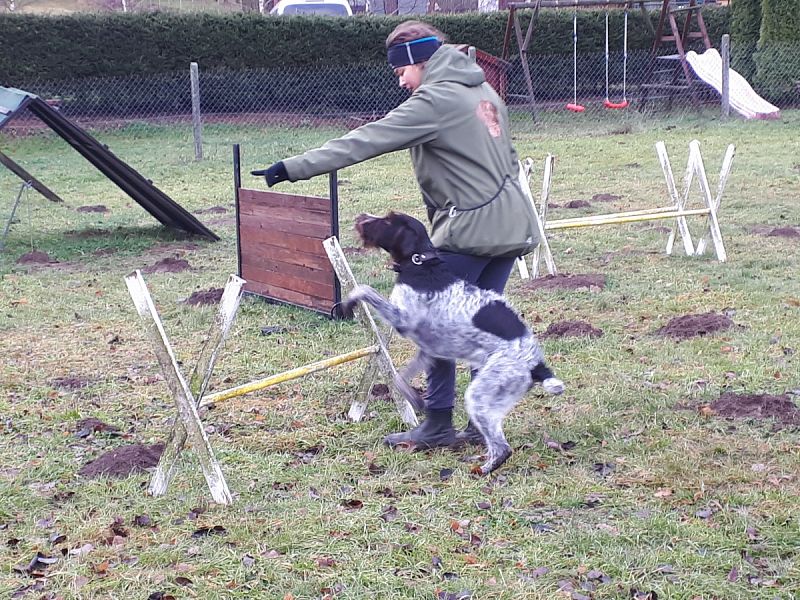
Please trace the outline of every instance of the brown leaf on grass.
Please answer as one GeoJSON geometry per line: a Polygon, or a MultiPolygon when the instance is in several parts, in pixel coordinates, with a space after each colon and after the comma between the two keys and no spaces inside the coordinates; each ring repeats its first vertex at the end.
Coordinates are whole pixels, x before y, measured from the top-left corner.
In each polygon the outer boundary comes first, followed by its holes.
{"type": "Polygon", "coordinates": [[[379,518],[386,522],[392,521],[398,518],[399,515],[398,510],[395,505],[389,505],[383,509],[381,514],[379,518]]]}
{"type": "Polygon", "coordinates": [[[739,577],[739,573],[737,568],[733,567],[730,571],[727,577],[727,580],[731,582],[735,582],[737,581],[739,577]]]}
{"type": "Polygon", "coordinates": [[[487,510],[491,508],[491,503],[487,501],[481,501],[476,503],[476,507],[481,510],[487,510]]]}
{"type": "Polygon", "coordinates": [[[291,593],[286,593],[283,598],[283,600],[294,600],[295,596],[291,593]]]}
{"type": "Polygon", "coordinates": [[[699,414],[704,417],[709,417],[714,416],[718,413],[709,405],[701,405],[698,409],[699,414]]]}
{"type": "Polygon", "coordinates": [[[661,488],[654,492],[653,496],[657,498],[667,498],[673,495],[674,491],[670,488],[661,488]]]}
{"type": "Polygon", "coordinates": [[[192,533],[191,537],[196,538],[208,536],[213,535],[223,535],[227,534],[227,530],[222,525],[218,525],[210,527],[204,527],[197,530],[192,533]]]}
{"type": "Polygon", "coordinates": [[[108,574],[109,562],[107,560],[95,565],[94,564],[92,568],[95,574],[102,576],[106,576],[108,574]]]}
{"type": "Polygon", "coordinates": [[[333,558],[329,557],[319,557],[315,560],[315,564],[320,568],[332,568],[336,566],[336,562],[333,558]]]}
{"type": "Polygon", "coordinates": [[[13,570],[19,573],[33,575],[38,572],[46,570],[50,565],[54,564],[58,561],[58,557],[52,557],[41,552],[37,552],[33,559],[26,565],[18,565],[12,568],[13,570]]]}
{"type": "Polygon", "coordinates": [[[446,481],[450,479],[454,471],[454,469],[449,468],[445,468],[440,470],[439,475],[441,481],[446,481]]]}
{"type": "Polygon", "coordinates": [[[175,583],[182,586],[188,586],[193,585],[193,581],[190,579],[184,576],[179,576],[175,578],[175,583]]]}
{"type": "Polygon", "coordinates": [[[281,557],[283,554],[280,552],[276,550],[272,549],[261,553],[261,555],[265,557],[266,558],[273,559],[281,557]]]}
{"type": "Polygon", "coordinates": [[[163,592],[154,592],[148,596],[148,600],[176,600],[174,596],[170,594],[167,594],[163,592]]]}
{"type": "Polygon", "coordinates": [[[149,527],[154,525],[151,519],[148,515],[144,514],[145,515],[139,515],[134,517],[133,522],[134,525],[140,527],[149,527]]]}
{"type": "Polygon", "coordinates": [[[347,500],[343,500],[340,505],[347,511],[351,511],[358,510],[363,508],[363,501],[356,499],[351,499],[347,500]]]}
{"type": "Polygon", "coordinates": [[[375,476],[383,474],[386,472],[386,468],[380,465],[375,464],[374,462],[370,462],[367,466],[367,470],[369,474],[375,476]]]}

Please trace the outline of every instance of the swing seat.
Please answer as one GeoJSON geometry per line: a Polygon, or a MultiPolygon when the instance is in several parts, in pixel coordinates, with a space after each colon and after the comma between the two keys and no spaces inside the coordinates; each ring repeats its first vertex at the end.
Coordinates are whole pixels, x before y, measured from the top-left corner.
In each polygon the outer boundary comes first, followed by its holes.
{"type": "Polygon", "coordinates": [[[628,107],[629,103],[626,99],[618,103],[613,102],[608,99],[604,100],[604,106],[609,109],[623,109],[628,107]]]}
{"type": "Polygon", "coordinates": [[[566,105],[566,109],[567,109],[573,112],[580,113],[584,112],[586,108],[582,105],[574,103],[570,103],[566,105]]]}

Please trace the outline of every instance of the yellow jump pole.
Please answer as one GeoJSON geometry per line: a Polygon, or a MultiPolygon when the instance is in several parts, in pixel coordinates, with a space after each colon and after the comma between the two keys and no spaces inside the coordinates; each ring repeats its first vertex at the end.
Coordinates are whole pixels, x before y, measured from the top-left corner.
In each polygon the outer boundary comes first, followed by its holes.
{"type": "Polygon", "coordinates": [[[666,212],[670,212],[678,210],[675,206],[650,209],[645,209],[626,211],[615,213],[608,213],[593,215],[588,215],[581,217],[577,217],[555,220],[554,222],[562,223],[573,222],[582,222],[588,220],[603,220],[610,217],[625,217],[632,216],[658,214],[666,212]]]}
{"type": "Polygon", "coordinates": [[[281,383],[302,377],[312,373],[378,353],[378,345],[373,345],[341,355],[313,363],[245,384],[204,396],[200,404],[201,407],[216,403],[256,391],[281,383]]]}
{"type": "Polygon", "coordinates": [[[680,211],[676,210],[668,212],[652,212],[621,217],[610,214],[602,218],[589,219],[583,218],[550,221],[545,224],[545,230],[555,230],[611,224],[617,224],[662,219],[682,217],[694,215],[706,215],[710,214],[710,209],[700,209],[684,210],[680,211]]]}

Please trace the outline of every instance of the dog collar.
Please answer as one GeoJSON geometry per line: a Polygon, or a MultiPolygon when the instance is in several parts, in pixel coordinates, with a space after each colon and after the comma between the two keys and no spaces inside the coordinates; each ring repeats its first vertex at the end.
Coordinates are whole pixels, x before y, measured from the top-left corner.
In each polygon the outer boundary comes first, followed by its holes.
{"type": "Polygon", "coordinates": [[[426,260],[426,256],[423,254],[413,254],[411,258],[411,262],[416,265],[422,265],[425,260],[426,260]]]}

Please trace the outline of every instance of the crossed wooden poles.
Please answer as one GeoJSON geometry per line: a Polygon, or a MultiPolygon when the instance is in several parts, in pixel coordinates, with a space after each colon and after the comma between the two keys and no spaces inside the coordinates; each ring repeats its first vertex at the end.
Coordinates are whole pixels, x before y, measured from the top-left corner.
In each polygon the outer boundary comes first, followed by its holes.
{"type": "MultiPolygon", "coordinates": [[[[151,480],[148,491],[153,497],[165,494],[176,470],[178,457],[188,441],[196,453],[213,500],[220,504],[231,504],[233,498],[204,429],[198,411],[198,407],[219,402],[364,357],[369,359],[348,414],[352,420],[358,421],[363,417],[376,376],[380,372],[389,385],[391,395],[404,422],[412,426],[418,422],[412,407],[395,386],[396,371],[388,351],[389,334],[383,335],[368,310],[356,310],[356,316],[374,336],[375,343],[370,346],[229,389],[205,395],[217,357],[230,330],[240,303],[245,281],[234,274],[230,276],[223,291],[216,316],[207,336],[195,366],[187,381],[178,365],[172,348],[141,272],[137,270],[124,279],[139,314],[145,321],[146,329],[167,384],[175,402],[177,414],[162,455],[151,480]]],[[[348,292],[357,283],[336,238],[331,237],[323,242],[344,291],[348,292]]]]}
{"type": "MultiPolygon", "coordinates": [[[[553,169],[553,157],[549,154],[545,161],[540,204],[537,208],[527,180],[532,172],[533,161],[529,158],[521,163],[520,182],[527,194],[539,218],[541,243],[533,253],[530,276],[537,277],[539,273],[540,259],[544,258],[549,275],[557,275],[557,270],[546,234],[547,231],[675,218],[676,226],[670,230],[665,250],[667,254],[672,254],[677,235],[679,233],[686,255],[703,255],[711,242],[714,247],[716,258],[721,262],[727,261],[727,257],[718,218],[722,197],[730,173],[736,147],[731,143],[727,148],[721,166],[716,194],[712,196],[698,140],[692,140],[689,145],[689,154],[681,193],[677,188],[665,144],[661,141],[656,143],[656,151],[663,171],[671,205],[658,208],[628,211],[556,220],[547,220],[548,203],[553,169]],[[705,216],[707,221],[705,232],[695,246],[686,219],[691,216],[705,216]],[[703,208],[687,208],[695,179],[697,180],[702,198],[703,208]]],[[[524,261],[520,258],[518,265],[522,278],[527,278],[529,273],[524,261]]]]}

